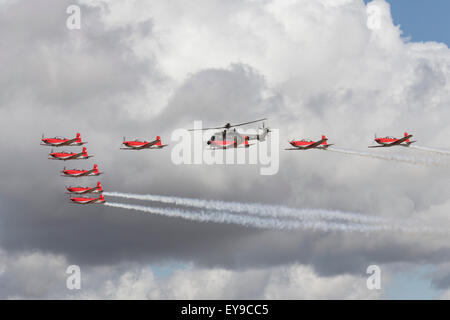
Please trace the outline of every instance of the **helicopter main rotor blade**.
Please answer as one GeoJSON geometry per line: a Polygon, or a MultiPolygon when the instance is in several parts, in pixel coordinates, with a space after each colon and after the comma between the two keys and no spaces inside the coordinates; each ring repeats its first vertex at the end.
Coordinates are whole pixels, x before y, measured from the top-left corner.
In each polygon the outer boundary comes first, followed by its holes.
{"type": "Polygon", "coordinates": [[[267,120],[267,118],[263,118],[257,120],[246,122],[233,125],[232,125],[228,123],[226,125],[219,127],[206,128],[196,129],[190,129],[187,131],[205,130],[206,130],[225,129],[223,128],[228,129],[234,127],[245,125],[253,123],[260,122],[266,120],[267,120]]]}
{"type": "Polygon", "coordinates": [[[200,131],[209,130],[213,130],[222,129],[226,127],[224,126],[221,127],[207,128],[188,129],[188,131],[195,131],[202,130],[200,131]]]}

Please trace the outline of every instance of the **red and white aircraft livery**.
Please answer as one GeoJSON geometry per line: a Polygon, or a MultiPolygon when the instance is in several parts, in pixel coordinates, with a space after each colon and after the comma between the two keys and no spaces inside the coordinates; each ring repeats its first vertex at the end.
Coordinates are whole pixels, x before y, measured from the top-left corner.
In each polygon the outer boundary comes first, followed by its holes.
{"type": "Polygon", "coordinates": [[[99,193],[99,194],[103,193],[101,182],[97,182],[97,185],[94,187],[66,187],[67,190],[69,194],[84,194],[99,193]]]}
{"type": "Polygon", "coordinates": [[[225,139],[219,139],[221,138],[221,134],[219,134],[212,136],[210,140],[207,141],[207,143],[211,148],[212,149],[219,149],[238,148],[242,148],[240,147],[247,148],[254,144],[249,144],[249,138],[250,137],[238,134],[235,131],[234,136],[232,132],[226,136],[225,139]]]}
{"type": "Polygon", "coordinates": [[[96,165],[95,163],[93,169],[89,170],[69,169],[64,169],[62,172],[63,175],[61,176],[73,177],[77,178],[77,177],[96,176],[97,176],[103,173],[101,172],[99,172],[97,163],[96,165]]]}
{"type": "Polygon", "coordinates": [[[328,144],[327,141],[328,139],[324,134],[321,139],[317,141],[307,140],[309,139],[304,139],[299,141],[295,141],[293,140],[289,142],[293,147],[294,148],[284,149],[287,150],[299,150],[318,149],[325,150],[329,147],[333,145],[334,144],[328,144]]]}
{"type": "Polygon", "coordinates": [[[81,141],[81,137],[80,133],[77,133],[75,138],[71,139],[64,138],[64,137],[44,138],[44,136],[42,136],[42,141],[41,145],[51,146],[55,147],[68,146],[80,146],[86,143],[81,141]]]}
{"type": "Polygon", "coordinates": [[[410,141],[410,138],[414,136],[413,135],[409,135],[406,131],[403,138],[398,139],[394,137],[389,137],[379,138],[375,137],[374,141],[380,145],[376,146],[370,146],[367,148],[375,148],[386,147],[399,146],[408,147],[413,143],[417,141],[410,141]]]}
{"type": "Polygon", "coordinates": [[[87,149],[83,146],[82,152],[78,153],[70,152],[51,152],[49,155],[49,159],[56,160],[61,160],[65,161],[68,160],[72,160],[87,159],[92,157],[92,154],[90,157],[87,153],[87,149]]]}
{"type": "Polygon", "coordinates": [[[75,203],[80,204],[104,204],[105,202],[104,196],[102,195],[101,194],[98,198],[82,197],[71,197],[70,200],[75,203]]]}
{"type": "Polygon", "coordinates": [[[162,145],[160,136],[157,136],[155,140],[148,142],[150,141],[139,141],[141,140],[127,141],[126,141],[125,137],[124,140],[122,144],[126,147],[120,149],[124,150],[132,150],[153,149],[160,149],[168,145],[162,145]]]}

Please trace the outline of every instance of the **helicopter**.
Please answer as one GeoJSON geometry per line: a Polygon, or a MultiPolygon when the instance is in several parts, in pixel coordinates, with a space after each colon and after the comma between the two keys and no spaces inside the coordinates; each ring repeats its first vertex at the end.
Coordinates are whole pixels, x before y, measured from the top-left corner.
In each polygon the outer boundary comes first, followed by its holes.
{"type": "Polygon", "coordinates": [[[250,147],[249,140],[265,141],[266,136],[271,132],[269,127],[265,127],[264,121],[268,119],[266,118],[256,120],[232,125],[233,124],[227,123],[224,126],[207,128],[191,129],[189,131],[203,130],[207,130],[224,129],[220,131],[213,134],[207,142],[207,145],[214,149],[223,149],[243,147],[250,147]],[[262,130],[262,133],[252,134],[243,134],[237,131],[236,127],[250,124],[259,122],[263,122],[262,127],[257,129],[262,130]]]}

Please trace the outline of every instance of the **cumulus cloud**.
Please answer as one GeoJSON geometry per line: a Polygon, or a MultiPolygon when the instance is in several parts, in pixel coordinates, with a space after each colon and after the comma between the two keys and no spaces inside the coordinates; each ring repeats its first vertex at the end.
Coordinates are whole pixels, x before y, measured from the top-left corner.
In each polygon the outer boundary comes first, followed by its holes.
{"type": "Polygon", "coordinates": [[[122,275],[117,281],[110,283],[108,292],[113,293],[108,297],[123,299],[128,297],[139,298],[182,299],[373,299],[380,298],[381,291],[372,291],[367,289],[365,277],[344,275],[327,278],[318,276],[310,267],[299,265],[289,265],[283,267],[263,269],[249,269],[245,271],[234,271],[216,268],[210,269],[196,269],[178,270],[166,280],[157,282],[150,271],[130,272],[122,275]]]}
{"type": "MultiPolygon", "coordinates": [[[[213,125],[268,116],[270,127],[281,129],[281,143],[290,138],[316,138],[325,132],[332,143],[348,148],[366,150],[374,134],[397,136],[408,130],[421,144],[430,147],[445,147],[450,129],[448,122],[450,53],[447,45],[432,42],[416,43],[402,39],[401,27],[394,25],[388,3],[383,0],[374,0],[366,6],[362,0],[278,1],[139,1],[79,1],[82,11],[82,30],[66,30],[65,25],[67,1],[40,0],[32,7],[25,2],[3,1],[0,16],[0,41],[5,49],[0,54],[5,67],[0,76],[1,145],[2,149],[0,195],[2,214],[0,221],[0,243],[7,254],[18,254],[25,249],[45,252],[91,267],[132,261],[138,264],[171,260],[193,263],[194,269],[185,272],[195,279],[197,272],[210,273],[212,292],[240,292],[217,278],[222,276],[231,280],[250,274],[258,275],[257,267],[264,266],[271,270],[287,269],[293,280],[298,274],[314,274],[319,288],[332,277],[336,287],[314,297],[330,297],[333,290],[344,296],[352,296],[337,289],[340,285],[352,287],[347,277],[358,277],[370,263],[426,262],[438,265],[449,261],[449,246],[441,236],[398,235],[372,236],[309,232],[300,233],[264,231],[214,224],[202,224],[161,217],[134,215],[116,209],[99,207],[81,208],[69,206],[63,194],[63,185],[72,183],[57,176],[63,165],[46,161],[47,150],[38,145],[41,134],[70,136],[79,130],[89,142],[88,148],[105,173],[101,182],[110,191],[160,194],[289,205],[293,207],[335,209],[396,218],[420,218],[446,226],[446,209],[450,204],[442,192],[449,187],[444,168],[428,168],[322,152],[295,153],[281,152],[279,174],[262,177],[254,166],[175,166],[170,161],[170,147],[161,152],[132,154],[118,151],[122,136],[150,138],[160,134],[166,141],[173,129],[190,126],[196,118],[213,125]]],[[[165,289],[141,287],[135,277],[152,280],[152,272],[139,267],[109,283],[110,292],[120,287],[124,295],[135,289],[138,296],[161,297],[165,289]]],[[[265,297],[281,297],[277,285],[292,293],[282,277],[274,276],[265,297]]],[[[404,149],[376,151],[419,157],[431,157],[425,151],[404,149]]],[[[195,289],[179,289],[187,296],[195,296],[195,289]]],[[[15,288],[6,285],[7,297],[14,295],[15,288]]],[[[90,166],[95,162],[90,161],[66,166],[90,166]]],[[[37,294],[31,290],[21,294],[31,296],[37,294]]],[[[30,264],[40,265],[36,257],[30,264]]]]}
{"type": "Polygon", "coordinates": [[[331,277],[321,277],[314,272],[311,267],[296,264],[273,268],[249,269],[244,271],[215,268],[206,269],[189,266],[178,269],[165,276],[156,276],[151,266],[128,264],[116,266],[100,266],[81,269],[81,290],[69,290],[66,286],[68,261],[62,256],[32,252],[25,252],[18,255],[8,255],[2,251],[0,257],[2,268],[0,275],[1,290],[0,295],[1,299],[21,299],[25,298],[44,299],[60,299],[64,298],[81,299],[375,299],[380,298],[383,291],[367,289],[366,278],[362,276],[342,275],[331,277]]]}

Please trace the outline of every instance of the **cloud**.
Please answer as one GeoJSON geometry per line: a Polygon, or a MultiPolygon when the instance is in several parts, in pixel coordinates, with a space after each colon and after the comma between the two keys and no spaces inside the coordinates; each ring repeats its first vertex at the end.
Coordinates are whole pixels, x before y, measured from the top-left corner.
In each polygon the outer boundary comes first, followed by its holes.
{"type": "Polygon", "coordinates": [[[25,298],[42,299],[66,298],[79,299],[376,299],[381,297],[382,291],[368,290],[366,286],[366,278],[361,276],[343,275],[332,277],[321,277],[314,272],[311,267],[296,264],[273,268],[253,269],[237,271],[220,268],[203,269],[190,266],[176,270],[165,276],[156,276],[151,266],[128,264],[113,266],[99,266],[87,269],[81,268],[81,290],[67,290],[66,285],[68,261],[62,256],[32,252],[25,252],[19,255],[8,255],[2,251],[0,260],[2,265],[0,276],[0,297],[4,299],[21,299],[25,298]]]}

